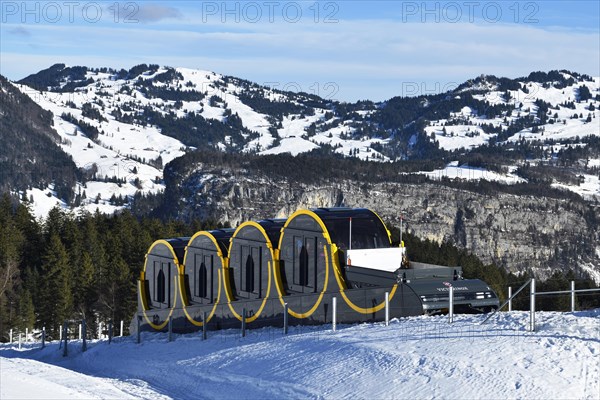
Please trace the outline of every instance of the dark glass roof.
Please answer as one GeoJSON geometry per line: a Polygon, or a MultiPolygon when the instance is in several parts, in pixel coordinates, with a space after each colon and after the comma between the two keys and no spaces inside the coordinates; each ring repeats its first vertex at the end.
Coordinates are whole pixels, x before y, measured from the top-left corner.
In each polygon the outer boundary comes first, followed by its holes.
{"type": "Polygon", "coordinates": [[[181,237],[177,238],[173,238],[164,240],[169,243],[173,249],[178,259],[178,263],[182,263],[184,258],[185,248],[187,245],[190,239],[190,237],[181,237]]]}
{"type": "Polygon", "coordinates": [[[262,226],[270,240],[273,247],[277,247],[279,242],[281,231],[287,220],[288,219],[266,219],[264,220],[257,221],[258,224],[262,226]]]}
{"type": "Polygon", "coordinates": [[[236,230],[232,228],[228,228],[226,229],[221,229],[208,231],[217,241],[222,252],[224,257],[227,257],[228,251],[230,240],[236,230]]]}
{"type": "Polygon", "coordinates": [[[370,210],[363,208],[319,208],[310,210],[318,215],[327,228],[333,242],[340,248],[344,250],[349,248],[350,239],[352,243],[351,248],[356,249],[386,248],[391,246],[386,227],[378,216],[370,210]],[[352,227],[352,231],[350,233],[350,227],[352,227]]]}

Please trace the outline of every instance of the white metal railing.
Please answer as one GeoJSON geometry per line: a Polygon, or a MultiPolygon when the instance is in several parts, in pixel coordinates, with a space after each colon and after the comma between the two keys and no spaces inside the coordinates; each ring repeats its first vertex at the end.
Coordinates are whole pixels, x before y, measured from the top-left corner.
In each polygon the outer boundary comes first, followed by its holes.
{"type": "Polygon", "coordinates": [[[513,294],[512,293],[512,289],[513,288],[509,287],[509,298],[493,312],[488,315],[481,323],[482,324],[483,324],[488,321],[488,320],[505,306],[509,303],[509,311],[512,311],[512,299],[518,295],[532,280],[533,279],[531,279],[526,282],[513,294]]]}
{"type": "Polygon", "coordinates": [[[530,295],[530,330],[531,332],[535,331],[535,279],[531,279],[530,282],[531,282],[530,295]]]}
{"type": "Polygon", "coordinates": [[[512,301],[525,287],[530,286],[530,313],[529,330],[533,332],[535,329],[536,296],[564,294],[570,294],[571,306],[571,312],[575,312],[575,301],[577,293],[598,292],[600,288],[586,289],[575,289],[575,281],[571,281],[570,290],[536,292],[535,285],[535,279],[531,279],[526,282],[513,294],[512,291],[512,287],[508,287],[508,299],[493,312],[486,317],[480,324],[483,324],[504,307],[508,304],[508,311],[512,311],[512,301]]]}
{"type": "Polygon", "coordinates": [[[449,323],[453,323],[454,317],[454,289],[452,285],[450,285],[449,290],[449,323]]]}
{"type": "MultiPolygon", "coordinates": [[[[44,348],[47,340],[46,328],[42,327],[40,331],[30,330],[26,327],[24,333],[14,329],[9,329],[9,344],[18,343],[20,348],[21,344],[30,342],[37,343],[41,343],[41,347],[44,348]],[[19,342],[16,342],[17,338],[19,338],[19,342]],[[36,338],[37,334],[40,336],[36,338]]],[[[86,349],[86,344],[87,332],[85,318],[81,322],[74,320],[66,321],[71,325],[77,323],[76,329],[72,327],[65,330],[64,322],[58,329],[59,333],[59,341],[62,343],[66,338],[68,331],[71,331],[75,338],[83,342],[83,348],[86,349]]],[[[114,336],[112,321],[108,323],[108,336],[109,344],[114,336]]],[[[98,339],[103,339],[102,328],[102,323],[99,321],[98,339]]],[[[124,336],[124,321],[120,320],[120,337],[124,336]]]]}
{"type": "Polygon", "coordinates": [[[530,308],[530,331],[535,331],[535,300],[536,296],[547,295],[570,294],[571,302],[571,312],[575,312],[575,297],[576,293],[599,292],[600,288],[586,289],[575,289],[575,282],[571,280],[571,289],[569,290],[558,291],[536,292],[535,289],[535,279],[531,279],[530,308]]]}
{"type": "MultiPolygon", "coordinates": [[[[484,320],[480,323],[482,325],[508,304],[508,311],[512,311],[512,300],[530,284],[530,313],[529,330],[533,332],[535,327],[536,296],[551,295],[570,294],[571,306],[571,312],[575,311],[575,302],[577,293],[581,293],[600,292],[600,288],[584,289],[575,289],[575,281],[571,281],[570,290],[549,291],[543,292],[537,292],[535,288],[535,279],[528,279],[516,292],[512,293],[512,287],[508,287],[508,299],[494,311],[488,314],[484,320]]],[[[450,284],[449,289],[448,323],[453,323],[454,319],[454,288],[450,284]]],[[[332,299],[332,330],[337,331],[337,300],[335,296],[332,299]]],[[[389,292],[385,292],[385,325],[388,326],[390,321],[390,309],[389,292]]],[[[84,349],[86,336],[85,319],[78,327],[79,339],[83,341],[84,349]]],[[[64,339],[66,348],[66,326],[67,320],[64,327],[59,330],[61,343],[64,339]]],[[[284,306],[284,333],[287,334],[287,303],[284,306]]],[[[141,332],[140,325],[141,321],[138,316],[137,321],[138,325],[137,330],[137,343],[141,342],[140,334],[141,332]]],[[[245,336],[245,318],[242,318],[242,336],[245,336]]],[[[109,344],[112,337],[112,322],[109,325],[109,344]]],[[[120,320],[120,335],[123,336],[124,323],[120,320]]],[[[45,327],[42,331],[42,348],[45,343],[45,327]]],[[[169,341],[172,341],[172,327],[169,323],[169,341]]],[[[13,329],[10,329],[10,343],[13,343],[13,329]]],[[[206,324],[204,324],[203,338],[206,339],[206,324]]],[[[19,333],[19,348],[22,342],[22,333],[19,333]]],[[[28,329],[26,329],[25,341],[28,341],[28,329]]],[[[205,315],[202,322],[206,321],[205,315]]]]}

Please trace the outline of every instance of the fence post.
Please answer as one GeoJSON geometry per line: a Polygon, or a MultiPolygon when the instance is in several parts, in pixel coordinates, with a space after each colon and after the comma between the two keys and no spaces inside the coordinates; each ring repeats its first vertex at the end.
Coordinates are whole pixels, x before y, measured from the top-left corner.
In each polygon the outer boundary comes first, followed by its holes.
{"type": "Polygon", "coordinates": [[[337,313],[337,301],[336,297],[333,297],[332,300],[332,330],[335,331],[336,331],[337,313]]]}
{"type": "Polygon", "coordinates": [[[9,341],[11,345],[13,342],[13,329],[10,329],[9,337],[9,341]]]}
{"type": "Polygon", "coordinates": [[[385,326],[389,326],[389,320],[390,316],[389,309],[389,292],[385,292],[385,326]]]}
{"type": "Polygon", "coordinates": [[[22,343],[22,339],[21,335],[23,334],[19,333],[18,340],[18,349],[21,349],[22,343]]]}
{"type": "Polygon", "coordinates": [[[535,331],[535,279],[531,280],[530,301],[530,330],[531,332],[535,331]]]}
{"type": "Polygon", "coordinates": [[[122,337],[124,333],[124,322],[122,319],[120,322],[120,336],[122,337]]]}
{"type": "Polygon", "coordinates": [[[42,330],[42,349],[45,348],[45,342],[46,334],[45,327],[43,327],[42,330]]]}
{"type": "Polygon", "coordinates": [[[169,318],[168,325],[168,341],[171,342],[172,340],[172,318],[169,318]]]}
{"type": "Polygon", "coordinates": [[[82,329],[82,352],[85,352],[87,349],[87,343],[86,338],[87,330],[86,321],[84,318],[81,323],[82,329]]]}
{"type": "Polygon", "coordinates": [[[575,281],[571,281],[571,312],[574,312],[575,310],[575,281]]]}
{"type": "Polygon", "coordinates": [[[62,346],[63,335],[63,331],[62,326],[59,326],[59,337],[60,345],[62,346]]]}
{"type": "Polygon", "coordinates": [[[246,333],[246,308],[243,308],[242,319],[242,325],[241,323],[242,329],[242,337],[245,337],[246,333]]]}
{"type": "Polygon", "coordinates": [[[99,322],[98,333],[98,339],[102,340],[102,324],[103,326],[102,322],[99,322]]]}
{"type": "Polygon", "coordinates": [[[283,318],[284,330],[284,334],[287,335],[288,333],[288,303],[284,303],[284,313],[283,318]]]}
{"type": "Polygon", "coordinates": [[[79,334],[78,339],[81,340],[82,340],[82,325],[80,322],[79,327],[79,334]]]}
{"type": "Polygon", "coordinates": [[[108,326],[108,343],[111,344],[113,335],[113,322],[114,321],[110,320],[108,326]]]}
{"type": "Polygon", "coordinates": [[[25,343],[28,343],[29,341],[29,332],[28,328],[26,328],[25,339],[25,343]]]}
{"type": "Polygon", "coordinates": [[[204,311],[202,315],[202,324],[203,322],[202,329],[202,340],[206,340],[207,338],[207,318],[206,311],[204,311]]]}
{"type": "Polygon", "coordinates": [[[140,344],[141,342],[141,331],[140,333],[141,325],[141,316],[138,316],[137,319],[137,343],[140,344]]]}
{"type": "Polygon", "coordinates": [[[454,309],[454,290],[453,286],[450,286],[449,289],[449,323],[453,323],[454,309]]]}
{"type": "Polygon", "coordinates": [[[67,350],[68,344],[68,324],[66,320],[64,321],[63,330],[64,346],[63,353],[63,357],[66,357],[68,354],[68,348],[67,350]]]}
{"type": "Polygon", "coordinates": [[[510,285],[508,288],[508,300],[509,298],[508,306],[508,310],[509,312],[512,311],[512,288],[510,285]]]}

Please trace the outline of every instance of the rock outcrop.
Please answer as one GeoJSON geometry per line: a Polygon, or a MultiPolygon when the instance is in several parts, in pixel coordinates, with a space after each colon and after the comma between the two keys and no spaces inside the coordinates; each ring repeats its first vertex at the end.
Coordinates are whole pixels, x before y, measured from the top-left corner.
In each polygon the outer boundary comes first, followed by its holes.
{"type": "Polygon", "coordinates": [[[487,263],[496,263],[515,273],[531,270],[539,277],[545,278],[557,269],[582,271],[582,265],[600,270],[600,233],[598,229],[599,214],[588,202],[501,193],[487,195],[433,183],[415,184],[389,183],[374,183],[345,180],[318,184],[305,184],[262,176],[243,169],[213,170],[208,165],[198,165],[188,176],[179,177],[176,208],[181,219],[210,218],[223,223],[228,222],[233,226],[247,220],[288,216],[299,208],[345,206],[370,208],[379,213],[383,219],[394,225],[399,225],[400,215],[404,216],[406,229],[418,236],[438,242],[449,241],[459,247],[468,249],[487,263]]]}

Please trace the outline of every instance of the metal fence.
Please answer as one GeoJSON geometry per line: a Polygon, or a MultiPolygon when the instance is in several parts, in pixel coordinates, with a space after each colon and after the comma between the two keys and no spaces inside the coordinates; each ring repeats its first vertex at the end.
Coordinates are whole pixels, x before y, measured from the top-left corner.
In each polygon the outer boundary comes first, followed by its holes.
{"type": "MultiPolygon", "coordinates": [[[[513,293],[512,287],[508,287],[508,299],[493,312],[488,314],[480,324],[484,324],[505,307],[508,306],[508,311],[512,311],[512,300],[522,292],[526,287],[530,286],[530,306],[529,331],[535,332],[536,297],[540,296],[555,295],[570,295],[572,313],[576,308],[576,295],[580,293],[600,292],[600,288],[586,289],[575,289],[575,281],[571,281],[570,290],[535,292],[535,279],[531,279],[526,282],[513,293]]],[[[60,348],[66,357],[68,353],[69,332],[74,332],[74,326],[78,326],[78,336],[73,335],[72,340],[79,339],[82,345],[82,351],[86,351],[87,347],[86,338],[87,332],[85,320],[71,320],[65,321],[60,330],[60,348]]],[[[450,285],[448,295],[448,323],[454,323],[454,288],[450,285]]],[[[285,303],[281,320],[273,321],[275,325],[282,326],[284,336],[288,333],[288,307],[285,303]]],[[[336,332],[338,319],[337,298],[333,296],[332,301],[331,329],[336,332]]],[[[100,340],[103,336],[107,336],[109,344],[113,337],[113,324],[110,320],[105,335],[101,322],[97,333],[100,340]]],[[[245,308],[242,313],[242,318],[238,325],[241,337],[246,337],[247,325],[246,320],[249,316],[245,308]]],[[[389,292],[385,292],[384,325],[389,326],[390,315],[389,292]]],[[[207,339],[208,322],[204,323],[207,319],[206,313],[203,313],[201,334],[203,341],[207,339]]],[[[168,341],[174,341],[172,320],[169,320],[167,334],[168,341]]],[[[137,320],[138,325],[136,341],[141,344],[141,331],[140,327],[141,316],[137,320]]],[[[41,330],[41,347],[45,347],[46,339],[45,329],[41,330]]],[[[124,332],[124,323],[120,320],[120,337],[124,332]]],[[[10,342],[13,343],[13,330],[10,329],[10,342]]],[[[19,333],[19,349],[22,342],[22,333],[19,333]]],[[[26,330],[26,342],[29,334],[26,330]]],[[[230,328],[236,328],[233,324],[230,328]]]]}
{"type": "Polygon", "coordinates": [[[512,311],[512,300],[523,290],[528,286],[530,286],[530,307],[529,330],[534,333],[535,330],[536,297],[540,296],[568,294],[570,297],[571,312],[576,311],[576,294],[581,293],[600,292],[600,288],[584,289],[575,289],[575,281],[571,281],[570,290],[549,291],[543,292],[536,292],[535,285],[535,279],[531,279],[526,282],[513,294],[512,291],[512,287],[508,287],[508,299],[495,311],[486,317],[482,322],[483,325],[493,316],[504,307],[508,304],[508,311],[512,311]]]}
{"type": "MultiPolygon", "coordinates": [[[[59,348],[63,353],[64,357],[68,355],[68,350],[69,342],[76,340],[81,341],[81,351],[87,351],[87,341],[95,337],[100,340],[107,339],[109,344],[116,335],[115,328],[112,321],[105,323],[99,322],[97,332],[89,332],[85,318],[81,320],[65,320],[61,326],[57,329],[58,333],[59,348]]],[[[45,326],[41,330],[37,331],[25,329],[25,333],[17,331],[13,329],[9,329],[9,344],[17,343],[20,350],[22,345],[32,343],[32,344],[39,343],[43,349],[49,341],[45,326]]],[[[124,321],[120,321],[119,336],[124,336],[124,321]]]]}
{"type": "Polygon", "coordinates": [[[588,289],[575,289],[575,282],[571,280],[571,289],[569,290],[558,291],[536,292],[535,287],[535,279],[531,279],[530,302],[530,324],[529,328],[531,332],[535,331],[535,316],[536,296],[553,295],[566,294],[570,294],[571,302],[571,312],[575,311],[575,297],[577,293],[600,292],[600,288],[588,289]]]}

